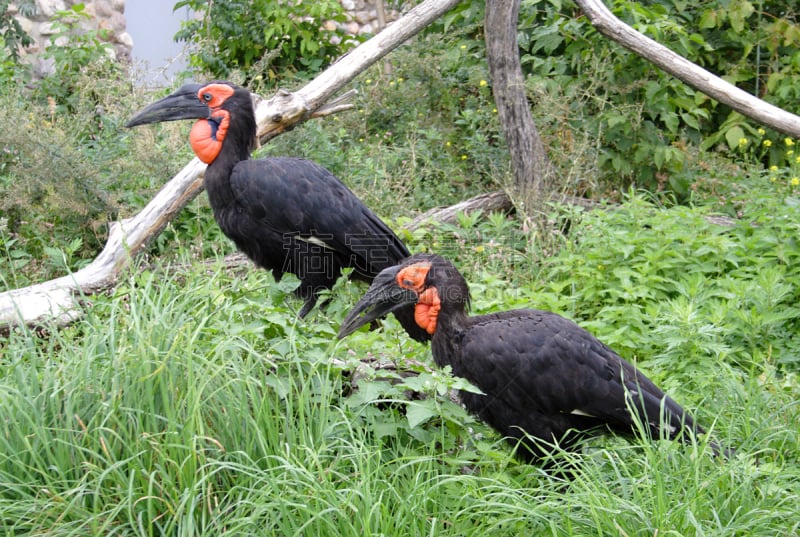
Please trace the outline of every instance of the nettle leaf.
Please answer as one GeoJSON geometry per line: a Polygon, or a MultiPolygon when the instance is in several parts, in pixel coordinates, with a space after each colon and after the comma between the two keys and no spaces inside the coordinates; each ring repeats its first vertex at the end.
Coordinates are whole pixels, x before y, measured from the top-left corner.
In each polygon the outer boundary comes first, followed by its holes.
{"type": "Polygon", "coordinates": [[[718,26],[719,17],[718,11],[713,9],[709,9],[704,11],[700,17],[698,25],[702,29],[709,29],[714,28],[718,26]]]}
{"type": "Polygon", "coordinates": [[[421,375],[408,377],[404,379],[402,384],[408,389],[416,392],[425,393],[431,392],[434,387],[434,382],[431,378],[431,374],[419,374],[421,375]]]}
{"type": "Polygon", "coordinates": [[[420,425],[426,422],[432,418],[439,415],[438,403],[432,399],[421,401],[417,401],[409,402],[406,407],[406,417],[411,428],[415,428],[420,425]]]}
{"type": "Polygon", "coordinates": [[[451,388],[472,393],[479,394],[483,394],[482,390],[467,380],[461,377],[453,377],[450,386],[451,388]]]}
{"type": "Polygon", "coordinates": [[[386,437],[395,437],[399,433],[400,427],[398,423],[394,421],[375,421],[372,425],[372,430],[375,435],[379,438],[386,437]]]}
{"type": "Polygon", "coordinates": [[[745,134],[742,128],[738,126],[734,126],[726,131],[725,136],[726,141],[730,149],[738,148],[739,140],[745,139],[745,134]]]}
{"type": "Polygon", "coordinates": [[[364,381],[359,384],[358,389],[349,399],[349,403],[354,406],[359,406],[365,404],[370,404],[382,399],[391,388],[389,383],[382,381],[364,381]]]}
{"type": "Polygon", "coordinates": [[[287,378],[274,375],[270,375],[263,378],[263,383],[268,386],[275,390],[275,391],[281,399],[285,399],[290,392],[290,388],[291,388],[289,380],[287,378]]]}
{"type": "Polygon", "coordinates": [[[746,1],[735,2],[731,4],[728,14],[732,28],[738,33],[742,32],[744,30],[747,17],[754,13],[755,9],[751,3],[745,0],[746,1]]]}

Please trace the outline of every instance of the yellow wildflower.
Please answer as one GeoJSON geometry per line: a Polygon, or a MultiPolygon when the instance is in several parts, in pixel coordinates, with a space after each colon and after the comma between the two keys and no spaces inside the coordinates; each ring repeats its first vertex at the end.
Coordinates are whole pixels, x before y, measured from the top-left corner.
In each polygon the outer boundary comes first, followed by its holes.
{"type": "Polygon", "coordinates": [[[793,186],[797,186],[800,185],[800,178],[798,177],[792,177],[791,181],[791,185],[793,186]]]}
{"type": "Polygon", "coordinates": [[[763,128],[759,128],[757,131],[758,134],[763,136],[766,132],[763,128]]]}
{"type": "Polygon", "coordinates": [[[776,165],[771,165],[769,169],[774,172],[778,171],[778,166],[776,165]]]}
{"type": "Polygon", "coordinates": [[[483,87],[487,86],[487,81],[482,79],[481,79],[479,83],[479,86],[483,87]]]}
{"type": "Polygon", "coordinates": [[[743,147],[747,145],[748,144],[748,140],[745,138],[740,138],[738,142],[739,147],[743,147]]]}
{"type": "Polygon", "coordinates": [[[459,48],[463,50],[467,48],[466,45],[462,44],[459,48]]]}
{"type": "Polygon", "coordinates": [[[794,141],[791,138],[787,137],[784,140],[786,146],[790,147],[794,145],[794,141]]]}
{"type": "Polygon", "coordinates": [[[765,147],[770,147],[772,144],[771,140],[765,140],[764,139],[763,144],[765,147]]]}
{"type": "Polygon", "coordinates": [[[463,160],[465,160],[469,157],[465,154],[464,154],[460,156],[462,157],[460,158],[463,160]]]}

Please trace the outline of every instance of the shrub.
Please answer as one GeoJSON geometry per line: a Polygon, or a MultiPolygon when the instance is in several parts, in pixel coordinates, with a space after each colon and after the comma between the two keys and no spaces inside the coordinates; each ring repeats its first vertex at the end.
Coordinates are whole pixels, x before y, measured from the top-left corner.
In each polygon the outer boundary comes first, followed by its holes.
{"type": "MultiPolygon", "coordinates": [[[[586,174],[593,174],[592,155],[600,181],[608,189],[635,183],[652,190],[669,188],[685,201],[689,193],[692,162],[689,147],[736,150],[739,139],[756,134],[757,125],[661,71],[598,33],[570,0],[527,0],[521,4],[518,35],[523,69],[536,122],[562,171],[590,156],[586,174]]],[[[666,0],[644,4],[627,0],[616,0],[608,6],[621,20],[695,63],[779,107],[792,110],[798,98],[800,26],[794,4],[786,0],[763,2],[757,10],[748,0],[718,1],[695,4],[666,0]]],[[[481,2],[460,5],[443,19],[438,28],[452,31],[465,25],[480,25],[484,15],[481,2]]],[[[579,190],[592,189],[597,180],[589,175],[573,185],[579,190]]],[[[766,152],[760,162],[765,165],[776,164],[774,155],[766,152]]],[[[763,136],[777,145],[783,137],[772,131],[763,136]]],[[[479,36],[479,30],[467,30],[479,36]]]]}
{"type": "Polygon", "coordinates": [[[335,23],[345,21],[344,10],[337,0],[323,0],[312,2],[285,2],[273,0],[244,1],[240,0],[181,0],[175,4],[175,8],[188,7],[204,16],[185,21],[176,36],[176,40],[189,42],[196,46],[190,57],[192,67],[218,78],[229,79],[234,72],[244,73],[244,84],[250,84],[256,80],[264,80],[270,87],[289,73],[312,74],[321,70],[350,48],[355,40],[347,36],[335,23]]]}
{"type": "MultiPolygon", "coordinates": [[[[3,55],[7,55],[15,63],[19,58],[19,51],[20,47],[26,47],[32,44],[33,40],[24,30],[21,24],[15,17],[11,15],[9,10],[10,0],[0,0],[0,46],[3,50],[3,55]]],[[[26,15],[33,14],[36,10],[36,5],[33,0],[23,0],[14,3],[21,14],[26,15]]]]}

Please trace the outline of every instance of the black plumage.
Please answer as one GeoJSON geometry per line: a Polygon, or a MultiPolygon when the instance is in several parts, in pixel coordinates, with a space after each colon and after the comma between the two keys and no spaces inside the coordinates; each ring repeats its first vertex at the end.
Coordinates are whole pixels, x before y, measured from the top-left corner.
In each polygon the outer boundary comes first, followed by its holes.
{"type": "MultiPolygon", "coordinates": [[[[128,122],[128,127],[149,123],[185,119],[197,119],[189,137],[195,154],[208,165],[204,181],[215,219],[224,233],[256,264],[271,271],[278,281],[285,272],[295,274],[301,282],[296,294],[305,300],[299,314],[302,318],[313,308],[321,291],[332,287],[344,268],[352,268],[351,279],[369,282],[382,270],[395,264],[409,255],[407,248],[391,229],[371,211],[332,173],[309,160],[285,157],[276,157],[250,160],[250,154],[256,140],[256,124],[251,92],[228,82],[213,82],[206,84],[187,84],[171,95],[147,107],[128,122]]],[[[397,311],[397,317],[412,337],[419,340],[427,340],[429,336],[413,322],[413,308],[397,311]]]]}
{"type": "Polygon", "coordinates": [[[451,366],[453,374],[465,378],[481,390],[481,394],[462,391],[461,398],[466,408],[516,444],[521,442],[520,456],[532,460],[542,457],[555,442],[564,449],[572,447],[581,434],[603,428],[625,434],[633,434],[637,417],[653,438],[665,437],[685,439],[703,431],[686,411],[632,365],[580,326],[552,312],[523,309],[478,316],[468,316],[469,294],[467,283],[452,263],[436,255],[418,253],[397,266],[386,269],[378,275],[365,295],[350,313],[340,329],[339,337],[344,337],[371,320],[410,303],[416,304],[416,321],[432,335],[432,354],[437,366],[451,366]]]}

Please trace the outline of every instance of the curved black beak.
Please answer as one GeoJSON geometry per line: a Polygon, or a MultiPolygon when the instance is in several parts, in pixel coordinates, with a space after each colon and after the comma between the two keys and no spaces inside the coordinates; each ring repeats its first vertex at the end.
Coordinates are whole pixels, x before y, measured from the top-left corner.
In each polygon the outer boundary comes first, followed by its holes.
{"type": "Polygon", "coordinates": [[[401,287],[397,284],[396,277],[402,267],[398,265],[385,269],[376,276],[366,293],[350,312],[340,327],[337,337],[341,339],[352,333],[362,326],[410,304],[416,304],[419,298],[416,292],[401,287]]]}
{"type": "Polygon", "coordinates": [[[175,92],[143,109],[124,125],[128,128],[144,124],[185,119],[195,119],[208,118],[212,110],[198,98],[198,94],[203,84],[185,84],[175,92]]]}

